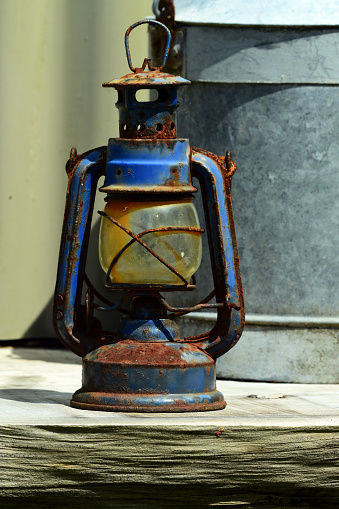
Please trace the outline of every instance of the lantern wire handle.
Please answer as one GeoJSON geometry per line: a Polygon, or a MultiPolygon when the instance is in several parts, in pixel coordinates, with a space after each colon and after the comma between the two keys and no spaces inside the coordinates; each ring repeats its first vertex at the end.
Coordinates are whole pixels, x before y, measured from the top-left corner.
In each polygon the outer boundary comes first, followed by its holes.
{"type": "Polygon", "coordinates": [[[161,70],[165,67],[169,52],[171,41],[171,34],[169,29],[163,24],[155,20],[141,20],[131,25],[127,30],[125,34],[125,42],[126,54],[128,62],[129,68],[134,72],[141,72],[145,67],[148,62],[150,70],[161,70]],[[142,68],[134,68],[132,64],[129,43],[129,36],[132,30],[136,27],[143,24],[153,24],[158,25],[163,28],[166,32],[167,36],[167,42],[164,54],[163,61],[161,66],[157,68],[156,67],[152,67],[150,59],[145,59],[144,63],[142,68]]]}

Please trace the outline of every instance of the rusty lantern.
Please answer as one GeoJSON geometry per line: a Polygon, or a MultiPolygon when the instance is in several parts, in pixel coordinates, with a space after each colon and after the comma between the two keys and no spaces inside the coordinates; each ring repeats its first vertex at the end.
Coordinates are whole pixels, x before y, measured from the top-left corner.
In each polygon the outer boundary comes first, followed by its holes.
{"type": "Polygon", "coordinates": [[[189,146],[189,140],[176,137],[177,87],[190,84],[185,79],[162,72],[170,47],[170,31],[158,21],[143,20],[129,27],[125,36],[127,57],[132,73],[104,84],[117,90],[118,98],[120,137],[109,141],[107,146],[94,149],[78,156],[74,148],[66,167],[69,179],[54,304],[54,325],[61,342],[83,358],[83,386],[72,397],[71,406],[84,409],[116,411],[159,412],[199,411],[221,409],[226,405],[222,394],[216,390],[215,360],[234,345],[241,335],[244,319],[244,310],[230,194],[230,180],[236,168],[228,151],[224,158],[189,146]],[[199,266],[201,258],[201,230],[193,199],[192,175],[199,181],[203,200],[215,289],[199,305],[183,308],[170,306],[161,293],[169,291],[186,291],[195,289],[194,274],[199,266]],[[109,303],[93,286],[84,272],[94,201],[98,179],[104,175],[106,180],[100,191],[106,193],[106,205],[102,215],[99,243],[99,258],[106,275],[106,287],[124,292],[116,304],[109,303]],[[144,23],[153,23],[161,26],[167,33],[167,42],[162,67],[152,67],[150,59],[145,59],[142,68],[133,68],[129,50],[129,34],[133,28],[144,23]],[[212,330],[199,336],[181,338],[174,317],[205,308],[217,308],[217,321],[212,330]],[[103,330],[94,312],[122,310],[119,332],[115,334],[103,330]],[[150,89],[150,101],[138,101],[139,89],[150,89]],[[208,303],[215,295],[216,304],[208,303]]]}

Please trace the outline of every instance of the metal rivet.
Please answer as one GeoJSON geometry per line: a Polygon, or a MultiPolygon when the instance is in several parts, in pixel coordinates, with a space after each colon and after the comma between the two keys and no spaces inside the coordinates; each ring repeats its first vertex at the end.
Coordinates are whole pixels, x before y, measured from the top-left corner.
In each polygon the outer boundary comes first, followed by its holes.
{"type": "Polygon", "coordinates": [[[61,320],[62,319],[64,315],[62,311],[58,310],[57,313],[57,320],[61,320]]]}

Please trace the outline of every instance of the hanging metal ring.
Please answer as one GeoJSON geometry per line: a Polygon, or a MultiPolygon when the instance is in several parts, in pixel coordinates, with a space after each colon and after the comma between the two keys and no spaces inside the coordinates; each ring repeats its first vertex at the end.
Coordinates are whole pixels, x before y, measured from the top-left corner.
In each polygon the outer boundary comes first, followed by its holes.
{"type": "Polygon", "coordinates": [[[155,20],[142,20],[135,23],[128,28],[125,34],[125,42],[126,54],[128,62],[129,67],[133,73],[137,69],[132,66],[129,43],[129,36],[132,30],[136,27],[143,24],[153,24],[158,25],[163,28],[166,32],[167,36],[167,42],[161,67],[158,68],[158,70],[162,70],[165,67],[169,52],[171,41],[171,34],[169,29],[163,24],[155,20]]]}

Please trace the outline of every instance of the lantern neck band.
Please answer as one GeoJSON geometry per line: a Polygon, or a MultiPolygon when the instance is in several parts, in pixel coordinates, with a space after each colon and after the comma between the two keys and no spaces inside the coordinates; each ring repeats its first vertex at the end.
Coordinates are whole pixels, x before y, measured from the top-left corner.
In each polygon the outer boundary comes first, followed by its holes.
{"type": "Polygon", "coordinates": [[[133,193],[140,195],[169,194],[188,195],[197,191],[192,185],[189,159],[190,151],[188,139],[162,140],[148,139],[144,140],[110,139],[108,145],[106,175],[104,186],[99,190],[111,194],[127,193],[129,195],[133,193]]]}

